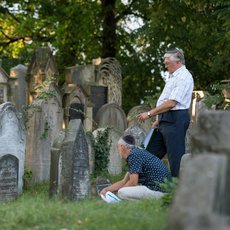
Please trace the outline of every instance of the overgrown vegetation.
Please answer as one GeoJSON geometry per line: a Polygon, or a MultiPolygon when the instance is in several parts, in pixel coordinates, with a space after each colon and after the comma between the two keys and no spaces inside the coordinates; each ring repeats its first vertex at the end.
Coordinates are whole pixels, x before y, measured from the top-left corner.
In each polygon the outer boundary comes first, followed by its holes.
{"type": "Polygon", "coordinates": [[[210,107],[214,106],[219,110],[230,110],[230,98],[228,99],[225,98],[227,97],[223,94],[225,93],[226,95],[228,92],[228,97],[230,97],[230,83],[225,83],[217,82],[219,83],[212,84],[209,91],[210,93],[210,94],[205,96],[204,100],[203,100],[205,104],[208,108],[212,108],[210,107]]]}
{"type": "Polygon", "coordinates": [[[97,196],[78,202],[68,201],[58,198],[49,199],[48,192],[48,184],[40,184],[23,193],[17,200],[9,202],[1,203],[0,214],[0,228],[6,230],[55,230],[94,229],[117,229],[131,230],[135,229],[142,230],[150,229],[163,230],[167,225],[168,207],[162,206],[162,201],[158,200],[146,200],[131,202],[123,201],[117,204],[107,204],[102,199],[97,196]]]}
{"type": "Polygon", "coordinates": [[[109,160],[108,155],[109,157],[109,151],[111,146],[111,142],[109,139],[109,129],[107,126],[107,128],[100,130],[98,130],[98,132],[94,142],[95,158],[95,175],[99,175],[107,172],[108,164],[109,160]]]}

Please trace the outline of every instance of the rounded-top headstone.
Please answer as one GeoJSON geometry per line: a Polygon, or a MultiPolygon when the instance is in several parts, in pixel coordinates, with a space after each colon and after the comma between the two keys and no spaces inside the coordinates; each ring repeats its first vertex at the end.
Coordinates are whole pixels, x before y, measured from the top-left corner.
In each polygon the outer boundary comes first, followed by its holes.
{"type": "Polygon", "coordinates": [[[119,105],[115,103],[110,103],[103,105],[98,111],[96,117],[96,121],[99,127],[112,127],[119,130],[124,131],[127,127],[127,122],[125,113],[119,105]]]}

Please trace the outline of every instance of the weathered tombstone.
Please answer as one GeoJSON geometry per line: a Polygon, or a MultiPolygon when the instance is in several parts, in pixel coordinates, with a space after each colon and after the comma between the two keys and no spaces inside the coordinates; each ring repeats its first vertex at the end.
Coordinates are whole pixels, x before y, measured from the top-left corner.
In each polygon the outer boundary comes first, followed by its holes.
{"type": "Polygon", "coordinates": [[[146,131],[142,128],[138,126],[131,126],[124,131],[124,135],[128,135],[128,134],[132,135],[135,139],[135,142],[137,146],[142,146],[144,140],[146,136],[146,131]]]}
{"type": "Polygon", "coordinates": [[[1,61],[0,63],[0,104],[1,104],[8,101],[8,75],[2,67],[1,65],[1,61]]]}
{"type": "Polygon", "coordinates": [[[48,81],[58,82],[58,75],[59,75],[55,59],[50,48],[48,47],[40,47],[35,50],[35,51],[28,67],[27,74],[27,78],[26,78],[28,85],[28,89],[27,96],[28,104],[31,104],[32,102],[37,96],[41,91],[44,88],[40,86],[45,82],[48,81]]]}
{"type": "Polygon", "coordinates": [[[110,58],[101,59],[101,62],[96,67],[97,74],[96,75],[96,79],[97,85],[103,86],[107,86],[107,93],[108,91],[107,99],[107,103],[114,103],[119,105],[120,107],[122,104],[122,93],[121,95],[122,88],[122,84],[121,67],[120,63],[114,58],[108,57],[110,58]]]}
{"type": "Polygon", "coordinates": [[[89,196],[90,190],[89,165],[88,146],[83,127],[81,120],[77,119],[75,120],[71,120],[67,129],[65,138],[61,147],[62,160],[61,179],[61,191],[62,195],[72,200],[78,200],[83,199],[89,196]]]}
{"type": "Polygon", "coordinates": [[[143,129],[147,133],[151,127],[151,125],[152,119],[148,119],[144,121],[146,122],[140,122],[137,120],[137,116],[139,113],[146,112],[152,109],[149,106],[145,105],[134,106],[128,113],[127,118],[128,123],[128,127],[135,126],[137,126],[143,129]]]}
{"type": "Polygon", "coordinates": [[[100,194],[100,191],[105,188],[111,185],[112,184],[110,180],[107,178],[100,176],[98,176],[95,180],[96,193],[99,194],[100,194]]]}
{"type": "Polygon", "coordinates": [[[50,177],[50,170],[51,148],[56,135],[61,129],[63,115],[62,108],[61,97],[58,90],[52,85],[48,85],[49,88],[47,92],[47,97],[40,99],[38,98],[34,100],[28,111],[28,119],[29,117],[27,133],[26,152],[26,167],[32,171],[32,177],[31,184],[44,181],[48,181],[50,177]]]}
{"type": "Polygon", "coordinates": [[[27,71],[27,67],[23,65],[20,64],[10,69],[10,85],[11,91],[10,89],[12,101],[14,102],[15,106],[18,111],[22,111],[22,107],[26,105],[27,104],[26,97],[27,96],[26,93],[27,87],[25,78],[26,78],[27,71]]]}
{"type": "Polygon", "coordinates": [[[110,129],[109,132],[109,140],[111,144],[109,154],[109,159],[108,170],[111,175],[119,175],[122,171],[122,164],[120,155],[118,151],[117,144],[120,137],[121,136],[119,132],[116,132],[118,131],[114,129],[110,129]]]}
{"type": "Polygon", "coordinates": [[[16,112],[15,108],[12,103],[7,102],[0,105],[0,200],[5,200],[17,197],[17,195],[21,193],[23,188],[24,161],[25,157],[25,130],[20,118],[16,112]]]}
{"type": "Polygon", "coordinates": [[[89,156],[89,166],[90,174],[93,174],[95,169],[95,151],[93,147],[93,140],[94,138],[92,132],[86,132],[86,139],[88,144],[89,156]]]}
{"type": "Polygon", "coordinates": [[[57,195],[61,193],[61,169],[62,165],[61,156],[61,146],[64,140],[65,136],[65,132],[62,130],[61,130],[54,141],[54,142],[51,149],[51,157],[50,176],[50,187],[49,192],[50,196],[52,196],[57,195]]]}
{"type": "Polygon", "coordinates": [[[112,127],[120,131],[124,131],[127,127],[127,122],[125,113],[119,105],[115,103],[110,103],[104,105],[99,109],[96,117],[96,121],[99,127],[112,127]]]}
{"type": "Polygon", "coordinates": [[[175,230],[200,229],[214,230],[217,229],[230,229],[230,224],[226,221],[230,219],[230,192],[229,188],[230,182],[230,147],[229,143],[230,129],[230,113],[227,111],[205,111],[199,115],[197,125],[192,134],[192,149],[193,157],[186,165],[181,176],[179,186],[175,197],[170,216],[169,229],[175,230]]]}

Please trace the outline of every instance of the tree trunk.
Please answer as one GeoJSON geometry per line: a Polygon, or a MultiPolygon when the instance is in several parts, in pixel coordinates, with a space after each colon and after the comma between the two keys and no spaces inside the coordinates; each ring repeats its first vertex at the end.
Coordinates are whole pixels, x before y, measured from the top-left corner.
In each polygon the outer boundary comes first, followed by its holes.
{"type": "Polygon", "coordinates": [[[101,0],[102,6],[103,23],[102,25],[103,29],[102,42],[102,58],[111,57],[115,57],[116,53],[116,29],[115,10],[115,4],[116,0],[101,0]]]}

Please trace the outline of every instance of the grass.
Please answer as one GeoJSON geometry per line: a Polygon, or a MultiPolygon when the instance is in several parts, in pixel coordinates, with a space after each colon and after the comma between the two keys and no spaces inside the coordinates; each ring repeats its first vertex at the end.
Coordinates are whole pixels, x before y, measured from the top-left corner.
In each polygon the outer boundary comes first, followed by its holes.
{"type": "Polygon", "coordinates": [[[116,204],[107,204],[99,197],[92,197],[82,201],[69,201],[58,198],[54,198],[50,199],[48,195],[48,184],[40,184],[22,194],[17,200],[6,202],[0,204],[0,230],[27,230],[31,229],[36,230],[64,230],[83,229],[118,230],[140,229],[147,230],[164,230],[167,223],[168,207],[162,206],[162,201],[152,200],[132,201],[134,202],[123,201],[116,204]]]}

